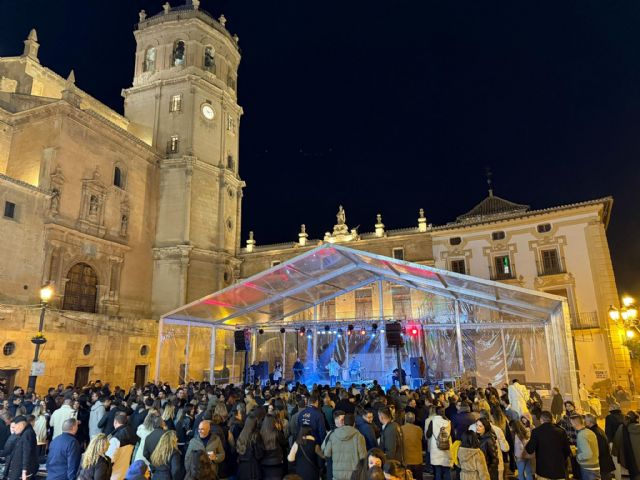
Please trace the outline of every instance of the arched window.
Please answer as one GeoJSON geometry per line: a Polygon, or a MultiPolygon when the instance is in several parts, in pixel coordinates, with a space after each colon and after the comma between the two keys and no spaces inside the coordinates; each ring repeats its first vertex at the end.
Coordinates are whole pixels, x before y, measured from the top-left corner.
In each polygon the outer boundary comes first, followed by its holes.
{"type": "Polygon", "coordinates": [[[215,73],[216,68],[214,54],[214,49],[210,46],[206,46],[204,53],[204,69],[215,73]]]}
{"type": "Polygon", "coordinates": [[[172,64],[175,66],[184,65],[185,61],[185,51],[186,49],[185,42],[181,40],[177,40],[174,45],[172,56],[172,64]]]}
{"type": "Polygon", "coordinates": [[[113,183],[115,186],[123,189],[124,187],[125,181],[124,183],[125,178],[123,170],[118,166],[117,165],[114,169],[114,174],[113,183]]]}
{"type": "Polygon", "coordinates": [[[70,269],[67,276],[68,280],[65,287],[63,310],[69,310],[96,313],[97,286],[98,282],[96,273],[92,267],[84,263],[78,263],[70,269]]]}
{"type": "Polygon", "coordinates": [[[227,168],[231,170],[234,170],[235,168],[235,164],[234,159],[232,155],[228,155],[227,160],[227,168]]]}
{"type": "Polygon", "coordinates": [[[156,51],[155,47],[149,47],[145,52],[145,56],[144,60],[143,69],[144,72],[151,72],[155,70],[156,56],[156,51]]]}

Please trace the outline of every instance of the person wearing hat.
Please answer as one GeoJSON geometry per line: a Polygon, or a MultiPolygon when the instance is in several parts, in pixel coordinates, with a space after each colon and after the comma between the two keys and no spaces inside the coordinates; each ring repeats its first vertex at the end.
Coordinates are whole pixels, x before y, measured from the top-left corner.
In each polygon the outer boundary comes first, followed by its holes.
{"type": "Polygon", "coordinates": [[[35,433],[25,416],[19,416],[14,418],[10,426],[11,434],[5,445],[4,453],[6,458],[4,477],[7,480],[25,480],[30,477],[35,476],[38,470],[37,442],[35,433]]]}

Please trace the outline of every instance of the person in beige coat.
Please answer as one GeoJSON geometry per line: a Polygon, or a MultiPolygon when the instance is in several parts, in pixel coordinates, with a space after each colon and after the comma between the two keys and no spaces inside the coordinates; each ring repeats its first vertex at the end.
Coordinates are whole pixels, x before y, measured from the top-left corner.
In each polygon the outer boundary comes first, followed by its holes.
{"type": "Polygon", "coordinates": [[[458,463],[460,467],[460,480],[489,480],[489,474],[485,458],[483,453],[479,446],[479,441],[476,433],[472,431],[465,431],[461,436],[461,445],[457,452],[458,459],[458,463]]]}
{"type": "Polygon", "coordinates": [[[401,427],[403,446],[405,464],[411,471],[415,479],[422,479],[424,467],[423,464],[422,439],[423,432],[421,428],[415,425],[415,414],[408,411],[405,415],[405,423],[401,427]]]}

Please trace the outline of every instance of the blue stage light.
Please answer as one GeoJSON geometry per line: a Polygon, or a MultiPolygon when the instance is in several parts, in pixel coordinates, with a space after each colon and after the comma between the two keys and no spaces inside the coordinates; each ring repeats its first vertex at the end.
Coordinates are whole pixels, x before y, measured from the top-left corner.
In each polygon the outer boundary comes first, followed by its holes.
{"type": "Polygon", "coordinates": [[[380,332],[383,333],[385,332],[385,329],[380,329],[380,332]]]}

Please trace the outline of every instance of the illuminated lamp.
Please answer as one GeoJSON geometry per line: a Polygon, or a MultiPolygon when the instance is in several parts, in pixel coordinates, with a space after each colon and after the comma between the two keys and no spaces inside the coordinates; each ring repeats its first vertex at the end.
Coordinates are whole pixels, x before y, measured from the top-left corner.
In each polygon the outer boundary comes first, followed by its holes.
{"type": "Polygon", "coordinates": [[[415,326],[411,328],[411,335],[415,336],[418,335],[418,331],[417,326],[416,328],[415,326]]]}
{"type": "Polygon", "coordinates": [[[361,335],[365,335],[366,333],[366,331],[363,327],[361,331],[360,330],[361,335]]]}
{"type": "Polygon", "coordinates": [[[635,333],[634,330],[630,329],[628,329],[627,328],[626,333],[627,338],[631,339],[635,337],[635,333]]]}

